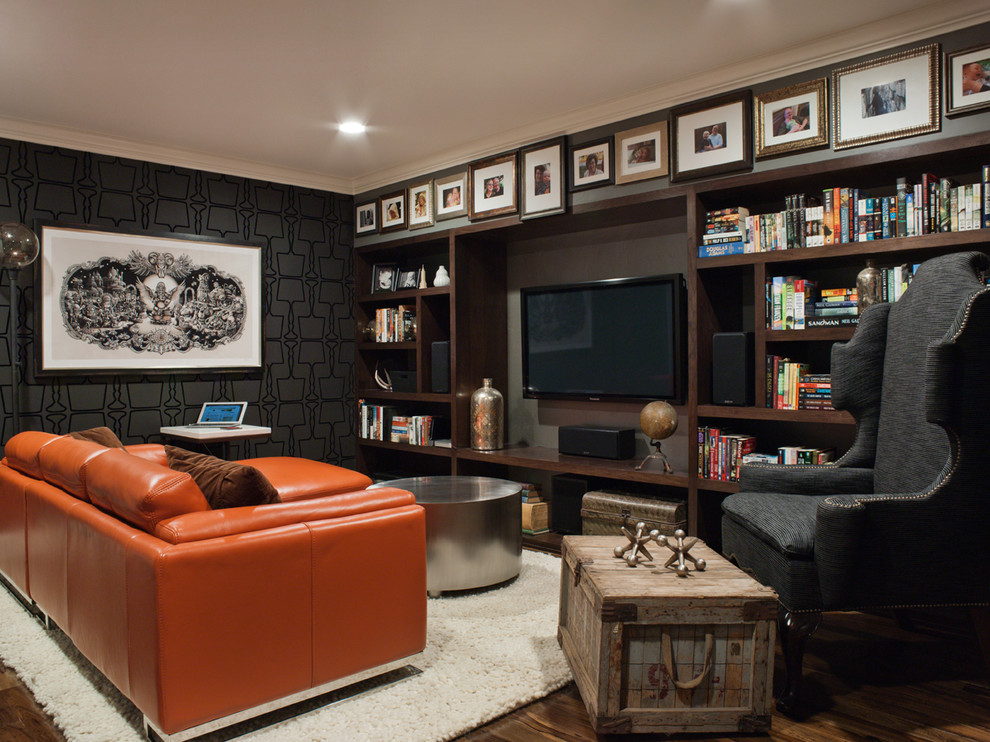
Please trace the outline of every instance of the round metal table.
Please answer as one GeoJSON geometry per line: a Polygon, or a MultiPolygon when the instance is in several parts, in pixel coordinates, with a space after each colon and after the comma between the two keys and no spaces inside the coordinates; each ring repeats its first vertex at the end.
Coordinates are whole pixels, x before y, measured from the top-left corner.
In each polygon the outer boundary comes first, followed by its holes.
{"type": "Polygon", "coordinates": [[[503,582],[517,576],[521,567],[522,536],[521,529],[521,486],[517,483],[494,478],[470,476],[423,476],[377,483],[372,487],[394,487],[412,492],[425,511],[427,568],[427,589],[430,596],[438,596],[442,591],[480,588],[503,582]]]}

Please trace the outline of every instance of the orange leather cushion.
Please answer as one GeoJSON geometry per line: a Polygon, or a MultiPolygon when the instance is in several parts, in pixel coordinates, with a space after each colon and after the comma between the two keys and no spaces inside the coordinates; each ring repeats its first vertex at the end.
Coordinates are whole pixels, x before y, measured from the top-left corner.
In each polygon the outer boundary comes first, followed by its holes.
{"type": "Polygon", "coordinates": [[[85,487],[85,478],[88,463],[93,459],[113,449],[92,441],[64,436],[52,441],[40,450],[38,459],[44,480],[83,500],[88,500],[85,487]]]}
{"type": "Polygon", "coordinates": [[[152,534],[158,522],[181,514],[210,509],[206,499],[189,474],[177,472],[118,449],[112,449],[88,462],[85,481],[87,493],[94,504],[115,514],[126,521],[152,534]]]}
{"type": "Polygon", "coordinates": [[[293,457],[263,457],[238,461],[238,463],[251,466],[259,470],[277,490],[281,501],[285,502],[365,489],[373,483],[370,478],[358,472],[322,462],[293,457]]]}
{"type": "Polygon", "coordinates": [[[69,432],[68,437],[80,440],[91,441],[109,448],[122,448],[124,447],[113,431],[104,426],[81,431],[69,432]]]}
{"type": "Polygon", "coordinates": [[[159,464],[163,466],[168,466],[168,463],[164,445],[160,444],[131,444],[123,447],[126,451],[134,455],[159,464]]]}
{"type": "Polygon", "coordinates": [[[11,467],[22,473],[37,479],[42,479],[41,467],[38,458],[41,449],[60,437],[55,435],[38,431],[26,431],[12,437],[6,444],[4,448],[6,460],[11,467]]]}

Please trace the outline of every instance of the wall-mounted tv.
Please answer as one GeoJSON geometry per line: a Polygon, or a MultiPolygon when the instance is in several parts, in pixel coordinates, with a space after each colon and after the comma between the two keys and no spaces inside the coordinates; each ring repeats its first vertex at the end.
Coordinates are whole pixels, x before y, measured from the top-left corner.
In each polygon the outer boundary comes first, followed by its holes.
{"type": "Polygon", "coordinates": [[[563,285],[522,288],[521,294],[523,397],[594,400],[666,400],[676,403],[683,402],[686,359],[686,291],[684,278],[680,273],[656,276],[615,279],[563,285]]]}

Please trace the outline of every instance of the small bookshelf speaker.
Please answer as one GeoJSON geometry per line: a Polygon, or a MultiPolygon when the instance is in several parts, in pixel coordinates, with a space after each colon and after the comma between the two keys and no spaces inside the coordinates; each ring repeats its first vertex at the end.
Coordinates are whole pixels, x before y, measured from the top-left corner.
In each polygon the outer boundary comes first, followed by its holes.
{"type": "Polygon", "coordinates": [[[754,335],[750,332],[714,333],[712,340],[712,403],[716,405],[749,406],[754,405],[754,335]]]}

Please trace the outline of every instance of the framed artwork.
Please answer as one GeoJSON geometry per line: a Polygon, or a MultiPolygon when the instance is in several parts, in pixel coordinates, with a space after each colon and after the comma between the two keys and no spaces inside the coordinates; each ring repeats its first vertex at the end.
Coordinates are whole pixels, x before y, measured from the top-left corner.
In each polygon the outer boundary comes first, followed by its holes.
{"type": "Polygon", "coordinates": [[[399,191],[379,198],[380,213],[380,232],[385,233],[404,229],[407,225],[407,213],[405,207],[405,201],[406,195],[405,191],[399,191]]]}
{"type": "Polygon", "coordinates": [[[419,269],[399,271],[397,279],[396,290],[405,290],[418,288],[420,271],[419,269]]]}
{"type": "Polygon", "coordinates": [[[565,139],[562,137],[528,147],[521,151],[521,219],[528,219],[562,213],[566,211],[565,183],[564,174],[566,161],[564,152],[565,139]]]}
{"type": "Polygon", "coordinates": [[[754,107],[755,157],[761,159],[829,145],[827,102],[827,78],[820,78],[760,94],[755,95],[754,107]]]}
{"type": "Polygon", "coordinates": [[[194,236],[157,236],[108,231],[82,226],[41,225],[36,285],[41,289],[36,308],[41,342],[36,343],[39,374],[204,371],[252,370],[262,367],[262,270],[261,247],[210,241],[194,236]]]}
{"type": "Polygon", "coordinates": [[[671,161],[671,181],[677,181],[698,178],[751,169],[753,164],[752,149],[752,96],[750,90],[745,90],[698,101],[672,109],[670,116],[672,134],[671,161]]]}
{"type": "Polygon", "coordinates": [[[571,191],[578,191],[614,183],[613,156],[613,138],[609,137],[598,141],[571,147],[570,151],[571,191]]]}
{"type": "Polygon", "coordinates": [[[466,194],[467,174],[462,172],[456,175],[435,181],[435,188],[436,220],[445,220],[467,215],[467,201],[466,194]]]}
{"type": "Polygon", "coordinates": [[[938,131],[940,127],[939,45],[931,44],[912,50],[889,55],[833,71],[832,113],[834,133],[834,149],[838,150],[938,131]]]}
{"type": "Polygon", "coordinates": [[[979,46],[962,49],[946,54],[945,65],[945,84],[946,116],[954,116],[990,108],[990,45],[984,44],[979,46]]]}
{"type": "Polygon", "coordinates": [[[616,171],[615,183],[619,184],[664,176],[668,174],[668,126],[666,120],[656,123],[620,132],[615,135],[616,171]]]}
{"type": "Polygon", "coordinates": [[[434,225],[434,205],[433,184],[431,180],[426,182],[408,187],[408,225],[410,229],[415,229],[434,225]]]}
{"type": "Polygon", "coordinates": [[[518,209],[516,198],[517,189],[516,182],[517,177],[516,172],[517,161],[516,152],[470,163],[468,171],[471,188],[469,207],[469,219],[474,220],[516,213],[518,209]]]}
{"type": "Polygon", "coordinates": [[[398,266],[394,263],[374,264],[372,279],[371,293],[378,293],[395,291],[398,279],[398,266]]]}
{"type": "Polygon", "coordinates": [[[357,235],[363,235],[378,233],[378,221],[377,217],[378,207],[377,201],[373,201],[365,204],[356,205],[355,222],[355,231],[357,235]]]}

